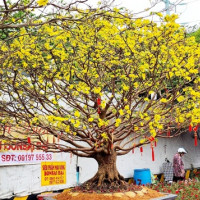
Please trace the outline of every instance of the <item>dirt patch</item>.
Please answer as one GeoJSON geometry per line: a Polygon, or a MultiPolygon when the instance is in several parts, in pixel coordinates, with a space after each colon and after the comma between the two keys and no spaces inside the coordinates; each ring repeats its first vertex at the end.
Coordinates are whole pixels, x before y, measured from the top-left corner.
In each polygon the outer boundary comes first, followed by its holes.
{"type": "Polygon", "coordinates": [[[109,193],[101,193],[93,192],[89,193],[79,192],[73,192],[70,190],[65,191],[54,198],[57,200],[90,200],[88,199],[97,200],[139,200],[149,200],[153,198],[157,198],[163,196],[165,196],[164,195],[156,191],[143,186],[140,191],[128,191],[109,193]]]}

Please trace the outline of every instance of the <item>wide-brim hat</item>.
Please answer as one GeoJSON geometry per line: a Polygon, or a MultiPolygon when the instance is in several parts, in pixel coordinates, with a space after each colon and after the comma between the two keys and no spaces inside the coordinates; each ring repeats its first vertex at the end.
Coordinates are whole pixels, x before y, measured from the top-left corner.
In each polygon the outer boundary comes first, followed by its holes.
{"type": "Polygon", "coordinates": [[[178,153],[182,153],[186,154],[187,152],[185,149],[181,147],[181,148],[178,149],[178,153]]]}

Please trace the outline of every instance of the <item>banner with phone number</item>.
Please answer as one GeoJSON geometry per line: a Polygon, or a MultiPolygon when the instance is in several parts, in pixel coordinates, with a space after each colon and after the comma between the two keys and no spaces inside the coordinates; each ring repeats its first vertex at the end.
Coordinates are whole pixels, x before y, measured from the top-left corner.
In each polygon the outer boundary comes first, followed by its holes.
{"type": "Polygon", "coordinates": [[[40,163],[42,161],[52,161],[53,159],[53,153],[39,152],[27,153],[29,152],[0,152],[0,165],[10,165],[19,164],[36,163],[40,163]]]}

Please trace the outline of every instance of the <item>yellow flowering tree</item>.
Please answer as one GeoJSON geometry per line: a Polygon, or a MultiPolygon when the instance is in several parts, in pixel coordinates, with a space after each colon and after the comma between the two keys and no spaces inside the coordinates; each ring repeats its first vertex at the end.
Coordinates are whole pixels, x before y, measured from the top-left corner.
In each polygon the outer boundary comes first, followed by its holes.
{"type": "Polygon", "coordinates": [[[67,20],[71,21],[84,20],[84,18],[87,18],[87,15],[82,8],[90,10],[94,10],[96,9],[101,10],[107,8],[111,5],[112,1],[111,0],[107,0],[102,3],[98,3],[98,5],[93,5],[89,4],[88,0],[75,0],[71,1],[51,0],[17,0],[19,1],[11,0],[2,0],[0,4],[0,38],[7,37],[7,32],[12,32],[12,29],[24,27],[29,27],[31,26],[36,27],[42,25],[46,23],[54,23],[60,20],[67,20]],[[85,13],[79,19],[74,17],[79,13],[85,13]]]}
{"type": "MultiPolygon", "coordinates": [[[[78,156],[95,158],[99,165],[99,169],[95,176],[87,182],[88,187],[93,184],[101,185],[104,181],[112,183],[120,183],[123,178],[117,171],[116,162],[117,156],[126,154],[134,148],[150,143],[160,137],[175,137],[186,131],[189,125],[194,127],[200,122],[200,79],[199,74],[200,48],[193,37],[186,38],[184,29],[175,23],[176,15],[164,17],[160,25],[145,19],[131,19],[128,14],[120,15],[117,8],[111,12],[105,11],[104,15],[99,16],[97,11],[87,13],[90,17],[85,21],[76,23],[62,20],[56,25],[45,24],[36,30],[21,28],[19,33],[10,33],[9,40],[0,43],[0,58],[1,62],[0,77],[0,98],[1,121],[2,127],[16,124],[22,128],[32,130],[32,137],[42,142],[52,152],[70,152],[78,156]],[[35,131],[35,126],[44,130],[56,140],[51,140],[35,131]]],[[[31,136],[22,130],[23,138],[15,138],[5,132],[0,133],[2,138],[15,142],[30,142],[26,138],[31,136]]]]}

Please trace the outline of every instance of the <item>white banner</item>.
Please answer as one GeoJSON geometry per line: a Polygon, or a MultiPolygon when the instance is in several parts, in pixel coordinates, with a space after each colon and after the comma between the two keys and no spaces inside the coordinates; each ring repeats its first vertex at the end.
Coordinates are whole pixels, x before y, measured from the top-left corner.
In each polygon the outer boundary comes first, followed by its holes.
{"type": "Polygon", "coordinates": [[[39,163],[42,161],[52,161],[53,159],[53,153],[39,152],[27,153],[29,152],[0,152],[0,165],[7,165],[7,164],[11,165],[16,164],[39,163]]]}

